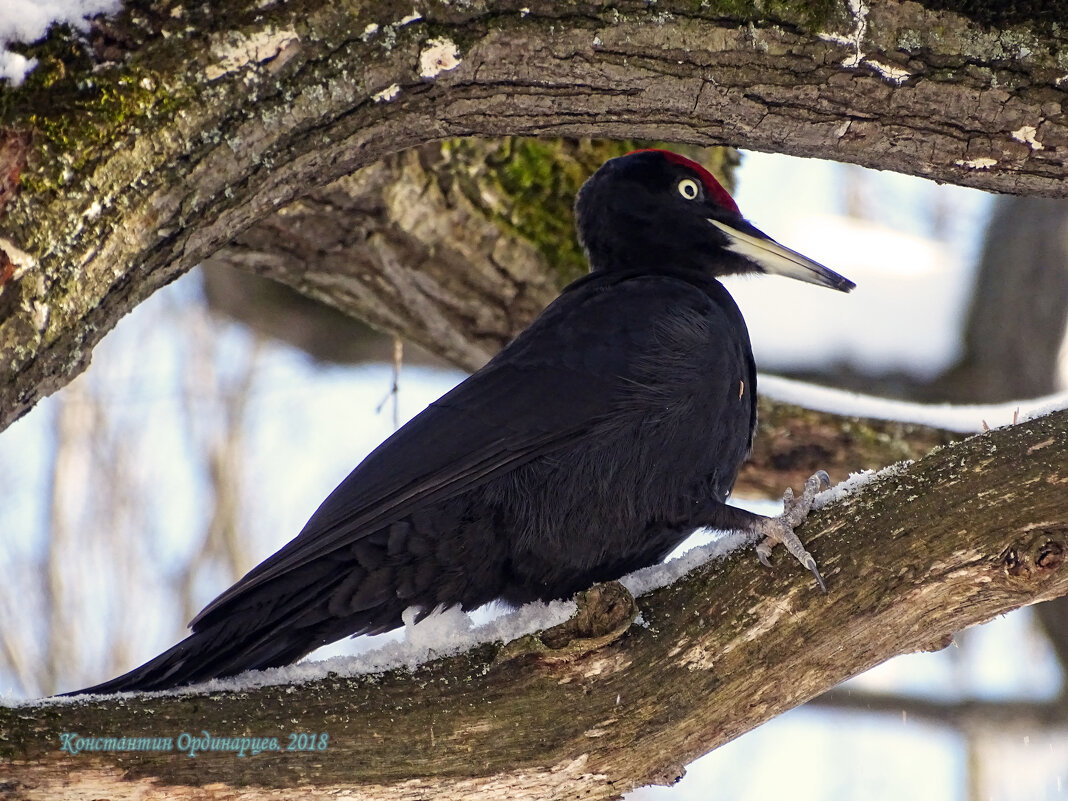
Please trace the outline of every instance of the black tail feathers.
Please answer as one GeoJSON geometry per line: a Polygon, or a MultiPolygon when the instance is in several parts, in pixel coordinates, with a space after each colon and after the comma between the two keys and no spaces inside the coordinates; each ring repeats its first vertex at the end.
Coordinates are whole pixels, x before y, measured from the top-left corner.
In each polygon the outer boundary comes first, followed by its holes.
{"type": "Polygon", "coordinates": [[[383,592],[377,601],[360,610],[338,609],[335,600],[339,583],[295,571],[273,581],[251,587],[195,622],[193,634],[143,665],[109,681],[67,695],[92,693],[97,694],[162,690],[235,675],[246,671],[289,665],[322,645],[352,634],[377,633],[402,625],[401,614],[406,604],[391,593],[383,592]]]}
{"type": "Polygon", "coordinates": [[[281,666],[295,661],[318,646],[317,642],[309,642],[305,632],[299,632],[297,637],[272,631],[249,637],[234,637],[233,627],[223,624],[195,632],[168,650],[141,666],[109,681],[63,695],[101,694],[163,690],[234,675],[249,670],[281,666]]]}

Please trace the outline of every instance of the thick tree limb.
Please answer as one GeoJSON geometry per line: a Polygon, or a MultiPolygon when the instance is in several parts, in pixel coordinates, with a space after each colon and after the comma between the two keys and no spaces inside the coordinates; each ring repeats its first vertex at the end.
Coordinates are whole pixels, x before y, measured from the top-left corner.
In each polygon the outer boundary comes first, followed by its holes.
{"type": "Polygon", "coordinates": [[[0,710],[0,755],[6,764],[7,788],[19,798],[97,797],[286,798],[297,785],[304,797],[326,798],[343,791],[364,798],[477,798],[488,792],[515,798],[611,798],[639,784],[673,781],[687,761],[895,654],[945,647],[954,632],[1023,605],[1068,594],[1068,410],[949,445],[870,484],[860,493],[814,514],[801,533],[823,567],[831,591],[821,596],[807,575],[786,561],[769,573],[747,552],[704,566],[675,584],[638,599],[644,625],[633,625],[620,637],[585,652],[553,641],[553,650],[488,646],[414,670],[206,696],[118,699],[52,707],[0,710]],[[82,737],[172,737],[205,730],[216,736],[278,737],[284,749],[288,732],[329,732],[328,749],[237,758],[233,753],[202,753],[194,759],[175,752],[61,753],[61,733],[75,732],[82,737]]]}
{"type": "MultiPolygon", "coordinates": [[[[583,182],[605,160],[654,143],[628,141],[585,141],[508,137],[501,139],[446,140],[389,157],[312,192],[249,228],[205,262],[208,271],[228,267],[261,275],[434,352],[472,372],[513,338],[570,282],[589,269],[574,235],[572,203],[583,182]]],[[[673,145],[675,149],[703,162],[730,186],[728,167],[738,162],[736,152],[726,148],[706,149],[673,145]]],[[[255,317],[261,311],[244,304],[238,314],[255,317]]]]}
{"type": "Polygon", "coordinates": [[[1065,32],[1041,21],[999,18],[980,21],[910,2],[777,4],[774,12],[738,5],[727,11],[681,2],[568,5],[547,2],[415,3],[372,2],[267,4],[233,0],[224,9],[176,0],[150,12],[131,5],[122,17],[97,28],[91,57],[59,33],[31,53],[42,63],[20,90],[5,89],[0,107],[0,171],[5,208],[0,230],[0,425],[6,425],[83,368],[95,343],[129,309],[254,223],[303,194],[396,151],[449,136],[514,134],[664,138],[698,144],[727,144],[837,159],[995,190],[1063,196],[1068,134],[1063,113],[1065,32]]]}

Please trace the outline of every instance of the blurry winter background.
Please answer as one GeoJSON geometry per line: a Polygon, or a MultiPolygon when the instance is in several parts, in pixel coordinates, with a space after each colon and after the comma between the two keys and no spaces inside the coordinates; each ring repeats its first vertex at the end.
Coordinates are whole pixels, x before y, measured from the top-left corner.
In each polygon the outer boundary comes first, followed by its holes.
{"type": "MultiPolygon", "coordinates": [[[[108,678],[146,660],[179,639],[193,614],[237,577],[292,537],[331,488],[395,427],[464,377],[409,351],[394,392],[393,343],[383,340],[380,362],[336,365],[315,361],[303,351],[261,336],[209,308],[198,271],[159,292],[123,321],[94,352],[92,368],[0,436],[0,471],[5,477],[5,501],[0,507],[0,688],[8,700],[67,690],[108,678]]],[[[859,289],[848,297],[780,279],[736,280],[730,285],[747,315],[761,371],[797,375],[896,396],[977,401],[1033,397],[1064,386],[1064,273],[1068,203],[1007,198],[826,162],[747,153],[737,174],[737,201],[750,219],[774,237],[856,280],[859,289]],[[982,371],[993,338],[1055,353],[1031,376],[1018,356],[982,371]],[[1015,326],[968,312],[988,296],[1018,303],[1008,313],[1015,326]],[[1045,247],[1061,260],[1041,267],[1049,281],[1040,289],[1034,255],[1045,247]],[[1036,294],[1058,293],[1046,319],[1036,294]],[[1031,230],[1038,216],[1046,231],[1031,230]]],[[[634,799],[811,798],[1054,799],[1068,797],[1068,713],[1063,678],[1068,636],[1063,606],[1042,618],[1029,609],[959,635],[943,652],[898,658],[693,763],[677,787],[639,789],[634,799]]],[[[328,653],[369,647],[358,639],[328,653]]]]}

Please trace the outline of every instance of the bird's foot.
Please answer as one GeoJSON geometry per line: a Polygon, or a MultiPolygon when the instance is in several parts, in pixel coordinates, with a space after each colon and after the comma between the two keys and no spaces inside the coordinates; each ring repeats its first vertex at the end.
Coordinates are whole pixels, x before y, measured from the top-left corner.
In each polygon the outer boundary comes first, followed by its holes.
{"type": "Polygon", "coordinates": [[[781,542],[795,558],[812,572],[822,591],[826,593],[826,587],[814,558],[804,547],[794,531],[806,518],[818,493],[830,487],[829,475],[824,471],[820,470],[809,478],[800,497],[795,497],[791,488],[787,488],[783,496],[784,512],[776,518],[763,518],[759,527],[759,532],[763,537],[756,547],[758,558],[764,566],[771,567],[770,558],[773,547],[781,542]]]}

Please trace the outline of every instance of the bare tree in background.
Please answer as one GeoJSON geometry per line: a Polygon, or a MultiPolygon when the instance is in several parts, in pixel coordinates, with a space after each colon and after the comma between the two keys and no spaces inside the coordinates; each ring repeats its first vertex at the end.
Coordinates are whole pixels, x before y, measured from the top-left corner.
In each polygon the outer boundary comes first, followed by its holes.
{"type": "Polygon", "coordinates": [[[1059,358],[1068,336],[1068,201],[1048,198],[1001,196],[996,199],[988,227],[963,336],[964,346],[961,362],[938,380],[924,393],[955,402],[991,402],[1043,396],[1059,389],[1059,358]]]}
{"type": "MultiPolygon", "coordinates": [[[[40,525],[43,542],[26,537],[27,531],[9,531],[4,579],[9,586],[0,596],[0,672],[26,696],[44,695],[120,670],[144,650],[146,626],[162,610],[181,610],[161,620],[162,646],[184,634],[184,624],[206,601],[195,594],[194,578],[202,571],[232,582],[252,565],[247,533],[240,519],[244,490],[243,432],[261,349],[254,336],[247,347],[219,347],[225,327],[198,301],[168,303],[156,317],[133,321],[142,331],[125,330],[126,351],[77,379],[50,404],[52,431],[39,430],[35,439],[49,444],[45,461],[47,512],[40,525]],[[165,413],[183,430],[189,465],[171,465],[166,480],[185,474],[201,484],[208,508],[190,518],[203,520],[203,533],[188,536],[190,546],[166,541],[160,509],[173,502],[173,488],[159,485],[160,458],[150,451],[159,446],[149,440],[151,415],[165,413]],[[175,378],[159,374],[151,360],[160,353],[157,336],[163,330],[180,342],[175,378]],[[174,555],[188,552],[184,563],[174,555]]],[[[19,456],[6,450],[7,461],[19,456]]]]}

